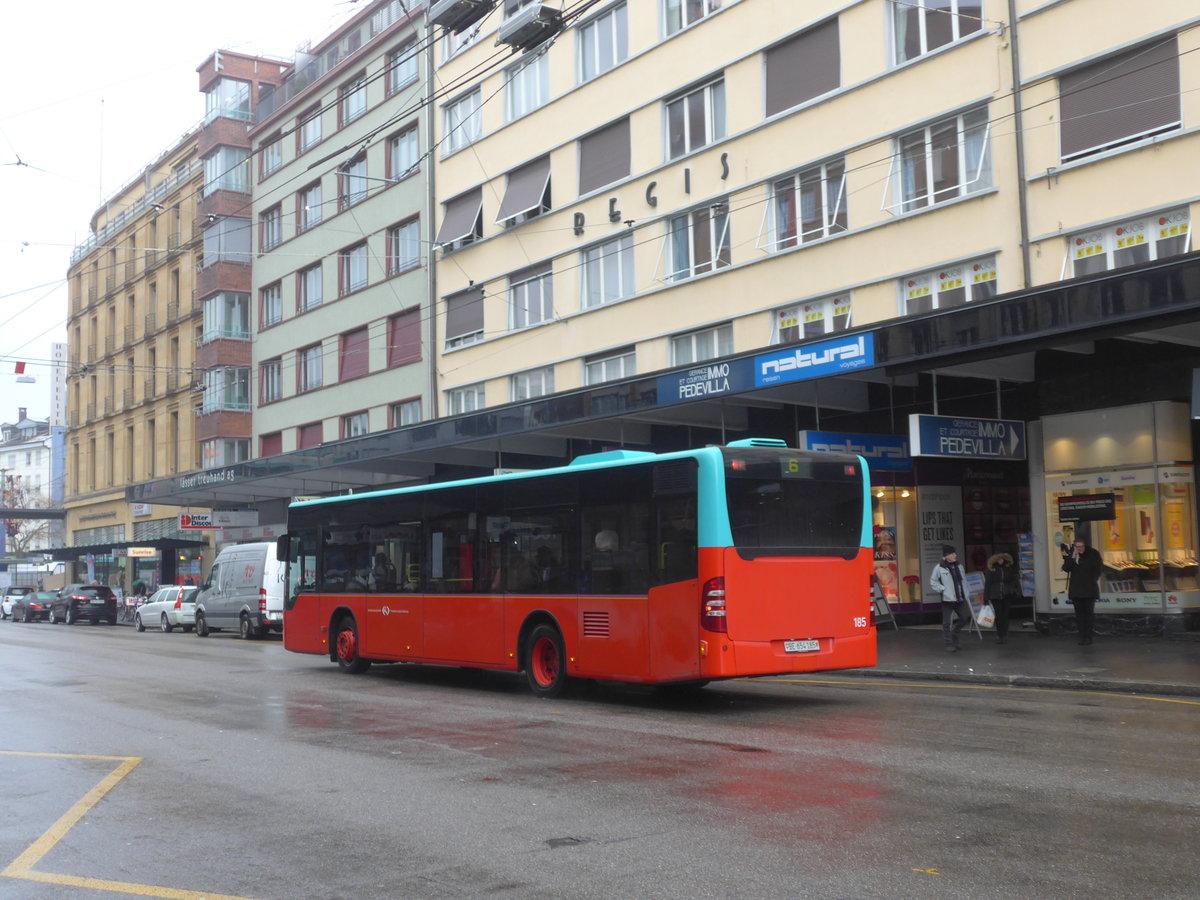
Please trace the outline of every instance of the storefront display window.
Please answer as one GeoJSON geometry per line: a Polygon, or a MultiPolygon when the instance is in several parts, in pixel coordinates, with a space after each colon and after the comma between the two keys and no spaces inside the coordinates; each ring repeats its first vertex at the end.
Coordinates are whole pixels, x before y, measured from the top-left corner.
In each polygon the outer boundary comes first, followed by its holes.
{"type": "Polygon", "coordinates": [[[1192,466],[1162,466],[1145,468],[1051,476],[1047,480],[1048,547],[1052,590],[1051,607],[1066,608],[1067,575],[1061,571],[1062,547],[1082,538],[1101,553],[1104,563],[1097,612],[1163,612],[1200,606],[1195,533],[1195,496],[1192,466]]]}
{"type": "Polygon", "coordinates": [[[872,504],[875,574],[883,595],[890,605],[903,609],[907,604],[919,605],[921,601],[919,555],[917,538],[917,514],[916,491],[911,487],[876,487],[873,494],[872,504]]]}

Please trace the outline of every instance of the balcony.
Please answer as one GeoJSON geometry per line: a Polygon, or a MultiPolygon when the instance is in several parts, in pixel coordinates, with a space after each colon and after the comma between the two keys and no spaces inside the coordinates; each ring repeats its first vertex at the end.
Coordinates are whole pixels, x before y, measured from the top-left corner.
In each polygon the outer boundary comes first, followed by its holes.
{"type": "Polygon", "coordinates": [[[157,266],[159,259],[159,251],[151,249],[145,252],[144,257],[144,267],[147,272],[157,266]]]}
{"type": "Polygon", "coordinates": [[[146,401],[153,399],[156,395],[156,379],[153,375],[145,379],[144,384],[144,397],[146,401]]]}
{"type": "Polygon", "coordinates": [[[181,241],[181,235],[177,232],[167,234],[167,253],[170,255],[179,252],[181,241]]]}
{"type": "Polygon", "coordinates": [[[79,411],[75,409],[68,411],[68,427],[73,429],[79,427],[79,411]]]}
{"type": "Polygon", "coordinates": [[[108,417],[113,415],[115,411],[115,399],[111,396],[105,398],[103,406],[104,412],[104,416],[108,417]]]}
{"type": "Polygon", "coordinates": [[[149,335],[157,330],[157,312],[151,312],[146,314],[144,322],[144,330],[145,334],[149,335]]]}
{"type": "Polygon", "coordinates": [[[86,364],[93,364],[96,360],[96,345],[92,344],[87,346],[86,350],[85,361],[86,364]]]}
{"type": "Polygon", "coordinates": [[[105,356],[112,355],[115,351],[116,338],[112,335],[107,335],[104,340],[104,352],[105,356]]]}
{"type": "Polygon", "coordinates": [[[96,285],[88,285],[87,292],[87,303],[89,306],[93,304],[97,301],[98,291],[96,285]]]}
{"type": "Polygon", "coordinates": [[[122,395],[122,409],[132,409],[135,404],[135,394],[134,389],[131,387],[123,390],[122,395]]]}
{"type": "Polygon", "coordinates": [[[167,324],[173,324],[180,319],[180,302],[177,300],[172,300],[168,302],[167,309],[167,324]]]}
{"type": "Polygon", "coordinates": [[[96,417],[96,405],[94,402],[87,404],[85,411],[85,421],[88,422],[94,421],[96,417]]]}
{"type": "Polygon", "coordinates": [[[135,343],[136,333],[135,325],[124,325],[123,336],[123,346],[127,347],[135,343]]]}
{"type": "Polygon", "coordinates": [[[109,295],[116,291],[118,284],[118,275],[114,272],[106,275],[105,280],[105,295],[109,295]]]}
{"type": "Polygon", "coordinates": [[[136,262],[131,261],[124,264],[124,278],[126,284],[136,279],[137,271],[136,262]]]}

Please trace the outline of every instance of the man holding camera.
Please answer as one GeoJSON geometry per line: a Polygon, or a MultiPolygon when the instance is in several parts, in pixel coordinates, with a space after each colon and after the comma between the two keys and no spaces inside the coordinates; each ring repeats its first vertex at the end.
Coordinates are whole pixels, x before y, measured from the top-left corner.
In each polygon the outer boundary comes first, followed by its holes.
{"type": "Polygon", "coordinates": [[[1083,539],[1076,539],[1073,545],[1060,545],[1064,555],[1062,569],[1069,577],[1067,595],[1072,604],[1077,625],[1080,646],[1093,644],[1095,603],[1099,596],[1099,580],[1102,570],[1102,558],[1099,552],[1085,543],[1083,539]]]}

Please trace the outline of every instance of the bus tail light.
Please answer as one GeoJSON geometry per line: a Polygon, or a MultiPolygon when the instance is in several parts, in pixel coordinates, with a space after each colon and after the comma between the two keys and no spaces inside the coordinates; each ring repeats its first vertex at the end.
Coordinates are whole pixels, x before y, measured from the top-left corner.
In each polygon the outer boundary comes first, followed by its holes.
{"type": "Polygon", "coordinates": [[[701,627],[711,632],[728,633],[727,624],[725,590],[724,577],[714,577],[705,582],[702,592],[702,604],[701,627]]]}

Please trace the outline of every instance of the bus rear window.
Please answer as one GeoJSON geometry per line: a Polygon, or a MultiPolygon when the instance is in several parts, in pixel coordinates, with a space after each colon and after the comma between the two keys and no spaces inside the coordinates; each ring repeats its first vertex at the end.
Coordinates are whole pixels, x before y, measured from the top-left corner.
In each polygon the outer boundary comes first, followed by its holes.
{"type": "Polygon", "coordinates": [[[848,455],[755,448],[724,449],[727,502],[734,545],[743,557],[796,555],[805,556],[838,556],[849,559],[859,554],[863,521],[863,474],[858,458],[848,455]]]}

